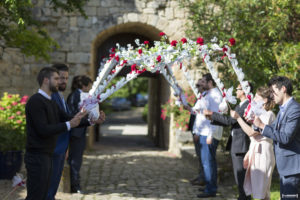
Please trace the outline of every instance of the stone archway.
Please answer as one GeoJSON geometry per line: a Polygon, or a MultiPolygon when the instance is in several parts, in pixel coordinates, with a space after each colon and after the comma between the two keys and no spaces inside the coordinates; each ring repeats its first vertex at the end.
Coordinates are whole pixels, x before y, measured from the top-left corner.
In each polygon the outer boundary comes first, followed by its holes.
{"type": "MultiPolygon", "coordinates": [[[[94,40],[92,45],[91,62],[91,66],[90,70],[92,74],[92,78],[97,76],[97,70],[99,66],[100,60],[102,56],[108,56],[109,49],[113,47],[118,43],[122,46],[126,47],[129,43],[134,46],[135,44],[134,40],[137,38],[142,42],[145,40],[152,42],[160,39],[159,34],[160,30],[159,30],[152,26],[138,22],[132,22],[128,23],[115,26],[100,32],[94,40]]],[[[149,77],[148,86],[148,93],[149,97],[148,104],[149,108],[148,115],[148,136],[152,138],[157,146],[168,149],[169,147],[169,132],[170,122],[166,120],[167,121],[163,121],[160,117],[161,111],[161,104],[166,102],[170,95],[170,88],[168,84],[161,75],[147,73],[143,76],[149,77]]]]}

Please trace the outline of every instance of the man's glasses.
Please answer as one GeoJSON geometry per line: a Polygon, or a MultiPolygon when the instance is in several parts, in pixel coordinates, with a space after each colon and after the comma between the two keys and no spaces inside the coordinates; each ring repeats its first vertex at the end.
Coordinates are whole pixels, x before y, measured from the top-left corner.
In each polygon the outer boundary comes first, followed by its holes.
{"type": "Polygon", "coordinates": [[[242,90],[242,88],[236,88],[236,90],[242,90]]]}
{"type": "Polygon", "coordinates": [[[196,87],[200,87],[201,85],[200,84],[196,84],[196,87]]]}

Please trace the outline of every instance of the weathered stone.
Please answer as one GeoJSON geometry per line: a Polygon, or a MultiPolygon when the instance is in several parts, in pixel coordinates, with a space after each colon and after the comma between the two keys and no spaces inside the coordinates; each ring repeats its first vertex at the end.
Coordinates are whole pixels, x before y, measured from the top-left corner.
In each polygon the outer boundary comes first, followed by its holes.
{"type": "MultiPolygon", "coordinates": [[[[7,76],[1,76],[0,81],[0,87],[3,88],[7,88],[11,87],[11,78],[7,76]]],[[[2,92],[1,95],[2,97],[2,92]]]]}
{"type": "Polygon", "coordinates": [[[113,7],[115,3],[115,1],[109,0],[102,0],[101,3],[101,7],[113,7]]]}
{"type": "Polygon", "coordinates": [[[67,62],[72,63],[89,63],[90,61],[90,54],[88,53],[68,53],[67,56],[67,62]]]}
{"type": "Polygon", "coordinates": [[[110,11],[106,8],[102,7],[98,7],[97,10],[97,14],[99,17],[103,16],[107,16],[109,12],[110,11]]]}
{"type": "Polygon", "coordinates": [[[135,13],[128,13],[128,21],[130,22],[134,22],[138,21],[138,15],[135,13]]]}
{"type": "Polygon", "coordinates": [[[89,7],[84,7],[84,10],[87,16],[96,16],[97,14],[97,7],[93,6],[87,6],[89,7]]]}
{"type": "Polygon", "coordinates": [[[120,9],[117,7],[112,7],[107,10],[109,10],[109,14],[113,15],[120,12],[120,9]]]}
{"type": "Polygon", "coordinates": [[[0,59],[2,59],[3,53],[3,47],[0,47],[0,59]]]}
{"type": "Polygon", "coordinates": [[[152,8],[146,8],[142,11],[146,14],[156,14],[156,9],[152,8]]]}
{"type": "Polygon", "coordinates": [[[101,1],[99,0],[89,0],[87,4],[89,6],[96,6],[94,7],[99,6],[101,5],[101,1]]]}
{"type": "Polygon", "coordinates": [[[90,27],[92,23],[92,19],[93,18],[89,17],[87,19],[83,17],[78,17],[77,19],[77,23],[78,27],[90,27]]]}
{"type": "Polygon", "coordinates": [[[160,18],[156,15],[149,15],[147,23],[148,24],[153,26],[156,27],[157,23],[159,19],[160,18]]]}
{"type": "Polygon", "coordinates": [[[157,23],[157,28],[160,30],[164,31],[167,26],[169,25],[169,21],[163,18],[159,18],[158,22],[157,23]]]}
{"type": "Polygon", "coordinates": [[[174,16],[177,18],[181,19],[185,17],[185,11],[181,8],[177,8],[179,9],[174,9],[175,13],[174,11],[174,16]]]}
{"type": "Polygon", "coordinates": [[[96,36],[96,33],[94,31],[90,30],[83,30],[79,32],[79,43],[82,44],[90,44],[96,36]]]}
{"type": "Polygon", "coordinates": [[[51,57],[51,61],[54,62],[65,63],[66,61],[66,53],[64,52],[54,52],[50,54],[51,57]]]}
{"type": "Polygon", "coordinates": [[[77,25],[77,17],[70,17],[69,19],[70,23],[70,27],[76,27],[77,25]]]}
{"type": "Polygon", "coordinates": [[[63,17],[59,19],[57,23],[57,27],[63,29],[64,29],[68,28],[69,24],[69,20],[70,21],[67,17],[63,17]]]}
{"type": "Polygon", "coordinates": [[[41,13],[41,15],[48,16],[52,15],[51,14],[51,9],[49,8],[42,8],[41,13]]]}
{"type": "Polygon", "coordinates": [[[168,20],[174,19],[174,15],[173,8],[166,8],[165,15],[167,19],[170,19],[168,20]]]}

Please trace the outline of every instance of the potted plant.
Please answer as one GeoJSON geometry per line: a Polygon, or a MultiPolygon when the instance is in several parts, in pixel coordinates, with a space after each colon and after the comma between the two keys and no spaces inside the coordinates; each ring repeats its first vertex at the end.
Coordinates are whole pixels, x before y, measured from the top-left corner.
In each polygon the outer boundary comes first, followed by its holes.
{"type": "Polygon", "coordinates": [[[0,179],[10,179],[14,176],[16,172],[20,170],[22,164],[23,156],[23,151],[25,147],[26,137],[25,129],[26,125],[25,110],[25,105],[29,96],[19,97],[21,96],[17,94],[12,94],[4,93],[4,94],[0,101],[0,179]]]}

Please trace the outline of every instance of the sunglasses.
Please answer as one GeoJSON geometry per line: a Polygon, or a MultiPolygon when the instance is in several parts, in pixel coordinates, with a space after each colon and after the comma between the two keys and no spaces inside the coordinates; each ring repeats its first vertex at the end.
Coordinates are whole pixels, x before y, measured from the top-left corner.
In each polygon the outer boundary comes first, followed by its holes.
{"type": "Polygon", "coordinates": [[[196,87],[200,87],[201,85],[200,84],[196,84],[196,87]]]}

